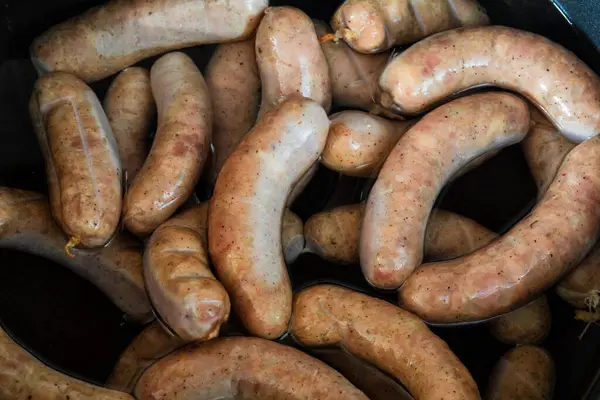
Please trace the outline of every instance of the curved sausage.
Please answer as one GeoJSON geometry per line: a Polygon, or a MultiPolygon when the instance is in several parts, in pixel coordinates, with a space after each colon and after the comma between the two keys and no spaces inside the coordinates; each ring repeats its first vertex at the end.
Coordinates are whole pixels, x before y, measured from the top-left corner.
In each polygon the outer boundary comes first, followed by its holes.
{"type": "Polygon", "coordinates": [[[29,109],[45,162],[53,216],[70,239],[66,251],[79,244],[85,247],[100,247],[105,245],[114,234],[119,224],[122,192],[121,181],[121,165],[117,146],[109,122],[95,93],[83,82],[74,76],[64,73],[51,73],[37,80],[29,104],[29,109]]]}
{"type": "Polygon", "coordinates": [[[153,318],[142,276],[142,249],[140,244],[127,234],[119,234],[104,248],[91,250],[73,249],[74,257],[69,257],[63,250],[65,239],[64,234],[55,223],[46,197],[37,193],[4,187],[0,187],[0,247],[22,251],[46,258],[66,267],[94,284],[110,298],[113,303],[137,322],[147,322],[153,318]]]}
{"type": "Polygon", "coordinates": [[[415,44],[390,62],[381,75],[379,84],[382,91],[380,102],[383,107],[404,114],[418,113],[454,94],[470,88],[487,85],[497,86],[519,92],[531,100],[570,141],[579,142],[600,133],[600,80],[593,71],[572,53],[561,46],[539,35],[503,26],[458,29],[438,34],[415,44]]]}
{"type": "Polygon", "coordinates": [[[96,386],[63,374],[45,365],[15,342],[4,330],[0,329],[0,399],[21,400],[31,399],[42,400],[135,400],[128,394],[96,386]]]}
{"type": "Polygon", "coordinates": [[[250,130],[256,121],[260,102],[261,83],[255,53],[255,39],[245,41],[218,45],[205,71],[205,78],[212,101],[214,120],[214,126],[212,140],[215,154],[210,170],[210,181],[214,183],[225,161],[234,150],[242,139],[250,130]]]}
{"type": "Polygon", "coordinates": [[[349,400],[356,399],[367,400],[366,396],[356,388],[340,374],[325,364],[296,349],[263,339],[247,337],[229,337],[214,340],[184,349],[165,357],[147,370],[136,385],[135,396],[139,400],[172,399],[243,399],[247,400],[272,399],[303,400],[317,399],[328,400],[349,400]]]}
{"type": "Polygon", "coordinates": [[[559,296],[574,307],[582,309],[596,310],[600,304],[600,244],[597,243],[584,260],[560,281],[556,287],[556,291],[559,296]]]}
{"type": "Polygon", "coordinates": [[[455,400],[479,399],[479,394],[476,384],[468,371],[443,340],[433,334],[421,320],[412,314],[384,301],[341,287],[330,285],[318,285],[302,291],[294,299],[294,311],[289,333],[302,345],[308,347],[339,346],[393,376],[405,385],[415,399],[436,399],[455,400]]]}
{"type": "Polygon", "coordinates": [[[471,161],[484,154],[521,141],[529,130],[530,122],[528,107],[524,101],[508,93],[484,93],[457,99],[436,109],[425,116],[400,139],[386,160],[367,201],[360,242],[360,259],[363,272],[368,282],[375,287],[385,289],[397,289],[422,261],[426,224],[433,205],[440,191],[452,176],[471,161]]]}
{"type": "Polygon", "coordinates": [[[185,341],[204,341],[218,336],[221,325],[228,320],[230,312],[230,299],[224,288],[211,272],[206,251],[206,224],[208,204],[202,203],[178,214],[159,226],[149,239],[144,255],[144,277],[149,296],[155,309],[169,328],[185,341]]]}
{"type": "Polygon", "coordinates": [[[134,389],[137,382],[145,370],[160,359],[184,345],[186,343],[182,339],[168,333],[165,330],[156,320],[149,325],[137,336],[133,340],[120,356],[114,369],[107,381],[107,387],[124,392],[131,393],[134,389]]]}
{"type": "Polygon", "coordinates": [[[324,147],[329,125],[329,121],[323,108],[312,100],[295,97],[283,103],[257,123],[226,162],[217,180],[209,211],[209,251],[218,276],[230,295],[234,308],[251,334],[266,338],[276,338],[285,332],[291,313],[292,291],[283,256],[281,241],[281,218],[287,198],[294,184],[316,161],[324,147]]]}
{"type": "Polygon", "coordinates": [[[533,300],[580,262],[596,242],[600,231],[600,137],[595,137],[578,145],[566,157],[548,190],[533,211],[504,235],[487,246],[467,256],[455,260],[425,265],[419,268],[404,284],[399,294],[399,303],[428,321],[443,323],[451,323],[483,320],[511,311],[533,300]]]}
{"type": "Polygon", "coordinates": [[[331,106],[331,87],[328,64],[318,41],[314,26],[310,18],[302,11],[293,7],[286,6],[282,7],[270,7],[265,11],[265,15],[257,30],[256,39],[256,56],[262,84],[262,97],[259,118],[293,95],[299,95],[316,101],[328,112],[331,106]]]}
{"type": "Polygon", "coordinates": [[[331,124],[326,146],[323,152],[321,162],[330,169],[350,176],[371,177],[377,174],[389,153],[400,138],[415,123],[406,121],[392,121],[360,111],[343,111],[330,116],[331,124]]]}
{"type": "Polygon", "coordinates": [[[148,153],[148,144],[150,132],[150,126],[156,112],[156,108],[151,88],[149,72],[145,68],[131,67],[120,73],[111,84],[106,94],[103,105],[115,137],[127,182],[133,182],[143,164],[148,153]]]}
{"type": "Polygon", "coordinates": [[[486,400],[551,400],[555,382],[555,365],[549,353],[542,348],[535,346],[519,346],[506,353],[497,363],[492,374],[486,400]]]}
{"type": "Polygon", "coordinates": [[[299,216],[292,212],[286,209],[283,214],[282,225],[282,242],[285,261],[287,265],[294,263],[303,251],[305,243],[303,232],[303,223],[299,216]]]}
{"type": "Polygon", "coordinates": [[[198,180],[207,157],[212,131],[212,105],[204,79],[192,60],[184,53],[174,52],[161,57],[151,68],[151,83],[158,110],[158,124],[157,133],[149,155],[136,179],[132,184],[125,198],[123,214],[125,225],[131,232],[141,236],[149,234],[172,215],[187,199],[191,195],[198,180]]]}
{"type": "MultiPolygon", "coordinates": [[[[358,250],[360,233],[364,212],[364,203],[338,207],[328,211],[313,215],[306,223],[304,227],[304,234],[306,242],[306,250],[318,255],[327,260],[341,264],[359,264],[358,250]]],[[[496,237],[495,233],[487,229],[476,222],[464,216],[440,209],[434,209],[431,214],[427,226],[424,245],[424,258],[429,260],[436,259],[449,259],[464,255],[489,243],[496,237]]]]}
{"type": "MultiPolygon", "coordinates": [[[[331,41],[326,41],[320,44],[328,64],[332,91],[332,100],[334,104],[341,107],[356,108],[375,113],[381,112],[375,100],[378,88],[378,79],[391,55],[391,51],[374,55],[367,55],[356,52],[342,41],[335,42],[331,41]]],[[[323,37],[331,32],[331,28],[323,21],[313,20],[316,32],[319,37],[323,37]]]]}
{"type": "Polygon", "coordinates": [[[398,0],[394,1],[376,0],[346,0],[338,9],[333,16],[331,24],[336,31],[336,37],[342,37],[354,50],[364,53],[378,53],[399,45],[403,45],[415,42],[435,33],[464,26],[476,26],[489,24],[489,20],[485,11],[476,0],[430,0],[426,1],[412,0],[398,0]]]}
{"type": "Polygon", "coordinates": [[[73,73],[87,82],[93,82],[109,76],[143,59],[169,51],[197,45],[241,40],[250,36],[259,23],[269,0],[231,0],[226,2],[199,0],[114,0],[102,6],[97,7],[53,27],[34,40],[30,49],[32,61],[40,74],[50,71],[63,71],[73,73]]]}
{"type": "Polygon", "coordinates": [[[543,295],[530,303],[510,313],[501,316],[491,321],[489,325],[491,333],[499,340],[505,343],[516,345],[531,344],[538,344],[542,342],[549,333],[551,326],[551,316],[546,297],[547,296],[543,295]]]}

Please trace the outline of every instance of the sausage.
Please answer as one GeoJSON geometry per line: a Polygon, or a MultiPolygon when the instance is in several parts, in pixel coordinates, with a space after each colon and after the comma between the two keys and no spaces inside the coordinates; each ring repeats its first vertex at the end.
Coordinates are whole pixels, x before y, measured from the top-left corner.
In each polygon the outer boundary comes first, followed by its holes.
{"type": "Polygon", "coordinates": [[[530,120],[527,104],[522,100],[508,93],[482,93],[458,99],[439,107],[425,116],[400,139],[386,160],[368,197],[360,240],[360,262],[365,277],[370,284],[380,289],[397,289],[422,261],[425,230],[429,214],[440,191],[452,176],[471,161],[484,154],[521,141],[529,130],[530,120]]]}
{"type": "Polygon", "coordinates": [[[109,122],[96,95],[86,84],[74,76],[64,73],[51,73],[36,81],[30,101],[29,108],[34,127],[46,165],[46,171],[53,216],[70,239],[66,251],[79,244],[85,247],[102,247],[112,238],[119,224],[122,192],[121,181],[121,165],[117,147],[109,122]]]}
{"type": "Polygon", "coordinates": [[[399,380],[408,390],[415,399],[433,399],[456,400],[479,399],[478,388],[467,369],[453,353],[445,342],[429,330],[425,323],[412,314],[384,301],[342,287],[330,285],[318,285],[301,291],[294,300],[294,312],[290,327],[290,332],[295,340],[305,347],[339,346],[356,356],[370,363],[399,380]]]}
{"type": "Polygon", "coordinates": [[[246,41],[219,45],[214,52],[206,69],[205,77],[212,101],[214,117],[214,125],[212,142],[215,154],[210,171],[210,182],[214,183],[225,161],[235,149],[241,140],[250,130],[256,121],[260,102],[261,83],[255,53],[255,42],[253,38],[246,41]]]}
{"type": "Polygon", "coordinates": [[[68,376],[48,367],[14,341],[4,330],[0,329],[0,399],[21,400],[31,399],[42,400],[135,400],[132,396],[124,393],[96,386],[68,376]]]}
{"type": "Polygon", "coordinates": [[[170,334],[156,321],[146,327],[129,345],[120,356],[118,361],[107,381],[107,387],[117,390],[129,393],[133,391],[138,380],[145,370],[157,361],[185,344],[184,340],[176,336],[170,334]]]}
{"type": "Polygon", "coordinates": [[[127,182],[133,182],[143,164],[148,153],[148,144],[150,132],[150,126],[156,112],[156,108],[151,88],[149,72],[145,68],[131,67],[120,73],[111,84],[106,94],[103,105],[115,137],[127,182]]]}
{"type": "Polygon", "coordinates": [[[204,341],[218,336],[221,325],[228,320],[230,312],[230,299],[224,288],[211,272],[206,251],[206,224],[208,204],[203,203],[178,214],[159,226],[149,239],[144,255],[144,277],[149,296],[155,309],[161,317],[162,321],[182,339],[188,341],[204,341]]]}
{"type": "Polygon", "coordinates": [[[486,400],[510,400],[514,399],[525,400],[552,400],[556,374],[554,363],[549,353],[541,347],[525,345],[517,347],[506,353],[498,362],[493,371],[486,400]]]}
{"type": "Polygon", "coordinates": [[[551,326],[551,316],[546,297],[544,294],[530,303],[510,313],[501,316],[491,321],[489,325],[492,335],[502,342],[515,345],[532,344],[538,344],[542,342],[549,333],[551,326]]]}
{"type": "MultiPolygon", "coordinates": [[[[306,242],[306,250],[318,255],[327,260],[341,264],[359,264],[358,250],[360,231],[362,223],[364,210],[364,203],[338,207],[328,211],[313,215],[306,223],[304,227],[304,234],[306,242]]],[[[425,259],[449,259],[464,255],[489,243],[495,238],[496,234],[468,218],[451,212],[434,208],[429,219],[425,235],[424,252],[425,259]]]]}
{"type": "Polygon", "coordinates": [[[286,209],[283,214],[282,225],[282,242],[284,258],[287,265],[294,263],[303,251],[305,243],[303,232],[303,223],[299,216],[292,212],[286,209]]]}
{"type": "Polygon", "coordinates": [[[483,248],[459,259],[422,266],[405,282],[399,294],[399,302],[407,309],[416,313],[427,321],[442,323],[451,323],[484,320],[513,310],[533,300],[582,260],[597,240],[600,227],[600,138],[595,137],[576,146],[566,157],[548,190],[531,213],[500,238],[483,248]]]}
{"type": "Polygon", "coordinates": [[[286,6],[282,7],[270,7],[265,11],[265,15],[257,30],[256,39],[256,56],[262,84],[262,98],[259,113],[259,118],[292,95],[299,95],[317,101],[328,113],[331,106],[331,85],[327,61],[319,44],[313,23],[305,13],[294,7],[286,6]]]}
{"type": "Polygon", "coordinates": [[[200,176],[207,157],[212,131],[212,109],[211,102],[205,82],[200,72],[191,59],[183,53],[175,52],[161,57],[151,68],[151,83],[158,110],[158,128],[151,151],[135,181],[131,185],[125,199],[123,214],[125,226],[133,233],[140,236],[149,234],[172,215],[191,195],[200,176]]]}
{"type": "Polygon", "coordinates": [[[600,304],[600,265],[600,244],[597,243],[584,260],[560,281],[556,287],[557,294],[564,300],[576,308],[595,310],[600,304]]]}
{"type": "Polygon", "coordinates": [[[404,133],[412,126],[413,122],[401,121],[392,121],[366,113],[358,111],[343,111],[330,116],[331,124],[326,146],[322,156],[321,162],[330,169],[349,176],[368,177],[376,175],[391,150],[404,133]]]}
{"type": "MultiPolygon", "coordinates": [[[[326,41],[320,44],[326,58],[330,74],[332,93],[332,101],[336,106],[351,108],[357,108],[369,112],[378,113],[380,108],[375,102],[378,86],[378,78],[391,56],[391,52],[386,52],[379,54],[367,55],[356,52],[342,41],[335,42],[331,41],[326,41]]],[[[316,32],[319,37],[323,37],[331,32],[331,28],[323,21],[313,20],[316,32]]]]}
{"type": "Polygon", "coordinates": [[[489,20],[484,8],[480,6],[476,0],[430,0],[426,1],[404,0],[389,1],[379,0],[346,0],[337,10],[332,19],[331,24],[336,31],[336,37],[341,37],[356,51],[364,53],[378,53],[399,45],[403,45],[416,42],[435,33],[464,26],[472,26],[487,25],[489,20]]]}
{"type": "Polygon", "coordinates": [[[267,113],[254,127],[226,162],[218,178],[210,205],[208,226],[210,255],[218,276],[230,295],[235,310],[250,333],[263,338],[277,338],[286,331],[291,313],[292,291],[283,256],[281,241],[281,219],[286,200],[294,184],[316,161],[324,147],[329,126],[329,119],[321,106],[310,99],[295,97],[282,103],[272,112],[267,113]]]}
{"type": "Polygon", "coordinates": [[[231,0],[226,2],[198,0],[114,0],[102,6],[96,7],[51,28],[35,39],[30,48],[32,62],[40,75],[50,71],[70,72],[87,82],[93,82],[109,76],[143,59],[169,51],[204,44],[242,40],[250,36],[259,23],[263,13],[268,4],[268,0],[231,0]]]}
{"type": "Polygon", "coordinates": [[[147,370],[138,382],[135,391],[135,397],[139,400],[170,399],[174,400],[195,398],[200,399],[280,399],[299,400],[303,399],[344,400],[369,399],[335,370],[318,360],[291,347],[262,339],[242,336],[215,339],[206,343],[191,345],[162,359],[147,370]]]}
{"type": "Polygon", "coordinates": [[[501,87],[521,93],[535,104],[567,138],[574,142],[580,142],[600,132],[600,81],[595,73],[571,52],[559,45],[539,35],[503,26],[463,28],[441,33],[417,43],[395,58],[387,65],[380,77],[379,85],[382,92],[379,101],[384,108],[405,114],[418,113],[452,95],[470,88],[488,85],[501,87]]]}
{"type": "Polygon", "coordinates": [[[73,249],[74,257],[69,257],[63,250],[65,236],[52,217],[47,198],[37,193],[4,187],[0,187],[0,247],[22,251],[46,258],[66,267],[94,284],[110,298],[113,303],[137,322],[147,322],[152,319],[152,311],[145,289],[142,274],[142,248],[138,242],[125,233],[117,235],[105,248],[91,250],[73,249]]]}
{"type": "Polygon", "coordinates": [[[538,189],[538,197],[542,197],[548,188],[555,176],[557,171],[568,152],[574,148],[575,144],[571,142],[565,137],[534,107],[530,107],[533,125],[530,131],[521,144],[522,149],[532,175],[538,189]]]}

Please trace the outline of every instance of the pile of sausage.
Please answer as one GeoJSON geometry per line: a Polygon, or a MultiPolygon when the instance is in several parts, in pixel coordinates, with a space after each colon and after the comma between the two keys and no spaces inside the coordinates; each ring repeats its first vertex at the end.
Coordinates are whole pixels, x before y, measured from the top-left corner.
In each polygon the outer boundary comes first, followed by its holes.
{"type": "Polygon", "coordinates": [[[489,399],[550,399],[554,384],[554,364],[548,352],[539,346],[550,328],[550,313],[544,292],[554,287],[560,296],[578,309],[593,309],[600,304],[600,246],[595,246],[600,230],[600,79],[569,50],[536,34],[491,24],[484,9],[473,0],[345,0],[327,25],[289,6],[269,7],[268,0],[114,0],[49,29],[31,44],[31,59],[39,74],[28,107],[46,164],[49,197],[13,188],[0,188],[0,246],[34,253],[61,263],[95,284],[132,319],[149,325],[124,352],[104,389],[58,373],[41,363],[0,330],[0,399],[211,399],[364,399],[368,397],[335,369],[297,349],[274,341],[288,333],[301,349],[336,346],[396,378],[416,400],[478,399],[482,396],[469,371],[427,324],[485,323],[499,340],[516,346],[499,361],[486,394],[489,399]],[[443,187],[509,145],[520,143],[538,187],[538,205],[501,237],[462,215],[432,208],[443,187]],[[375,180],[365,202],[327,210],[304,222],[288,209],[322,165],[338,173],[375,180]],[[396,305],[338,285],[319,284],[293,294],[287,268],[302,252],[312,252],[336,264],[360,264],[366,281],[376,289],[398,291],[396,305]],[[179,48],[219,43],[204,73],[179,48]],[[233,312],[242,322],[248,335],[217,338],[233,312]],[[116,74],[102,103],[88,84],[116,74]],[[198,182],[213,188],[210,200],[198,203],[193,192],[198,182]],[[159,55],[149,71],[134,64],[159,55]],[[156,133],[151,147],[145,146],[156,117],[156,133]],[[345,110],[329,115],[332,107],[345,110]]]}

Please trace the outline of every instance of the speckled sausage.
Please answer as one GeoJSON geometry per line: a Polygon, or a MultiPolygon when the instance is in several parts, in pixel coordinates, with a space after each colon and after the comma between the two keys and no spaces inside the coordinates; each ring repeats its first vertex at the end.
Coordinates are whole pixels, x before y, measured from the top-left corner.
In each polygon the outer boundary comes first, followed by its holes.
{"type": "Polygon", "coordinates": [[[519,346],[506,353],[496,365],[491,378],[486,400],[552,400],[556,374],[554,363],[549,353],[542,348],[535,346],[519,346]]]}
{"type": "Polygon", "coordinates": [[[205,72],[206,83],[208,87],[212,101],[214,117],[214,127],[212,141],[215,153],[210,171],[210,181],[214,183],[225,161],[256,122],[260,101],[261,83],[255,53],[255,43],[254,38],[246,41],[219,45],[214,52],[205,72]]]}
{"type": "MultiPolygon", "coordinates": [[[[375,101],[378,88],[378,80],[391,55],[391,51],[374,55],[366,55],[354,51],[343,41],[326,41],[320,44],[328,64],[331,79],[332,95],[332,100],[334,104],[341,107],[356,108],[375,113],[380,112],[380,107],[375,101]]],[[[330,33],[331,29],[324,21],[313,20],[317,34],[320,38],[330,33]]]]}
{"type": "Polygon", "coordinates": [[[551,315],[546,296],[544,294],[530,303],[510,313],[501,316],[491,321],[489,325],[491,333],[499,340],[505,343],[516,345],[531,344],[538,344],[542,342],[549,333],[551,326],[551,315]]]}
{"type": "Polygon", "coordinates": [[[367,400],[368,398],[336,371],[322,362],[294,348],[262,339],[247,337],[230,337],[218,339],[201,344],[187,347],[162,359],[147,370],[138,382],[134,395],[138,400],[230,399],[259,400],[266,399],[289,400],[352,400],[356,399],[367,400]]]}
{"type": "Polygon", "coordinates": [[[40,74],[50,71],[63,71],[73,73],[87,82],[93,82],[109,76],[143,59],[169,51],[204,44],[224,42],[246,39],[255,30],[267,5],[269,0],[230,0],[226,2],[198,0],[114,0],[102,6],[95,7],[82,14],[53,27],[34,40],[30,49],[32,61],[40,74]]]}
{"type": "Polygon", "coordinates": [[[291,313],[292,291],[283,256],[281,240],[282,215],[287,198],[294,184],[316,161],[324,147],[329,126],[329,120],[323,108],[314,101],[304,98],[295,97],[283,103],[259,121],[226,162],[217,180],[209,211],[209,251],[218,276],[230,295],[234,308],[251,334],[266,338],[277,338],[286,331],[291,313]]]}
{"type": "Polygon", "coordinates": [[[151,124],[156,112],[156,108],[150,83],[150,74],[146,69],[138,67],[131,67],[123,71],[114,79],[107,92],[103,102],[104,108],[115,137],[123,167],[123,172],[126,176],[126,180],[129,184],[135,179],[145,160],[149,150],[148,146],[151,124]]]}
{"type": "Polygon", "coordinates": [[[445,342],[430,331],[424,322],[412,314],[384,301],[342,287],[330,285],[318,285],[305,290],[296,295],[290,332],[300,344],[307,347],[340,346],[354,355],[374,365],[399,380],[409,391],[416,400],[434,399],[455,400],[479,399],[479,393],[476,385],[467,369],[452,352],[445,342]]]}
{"type": "Polygon", "coordinates": [[[484,320],[513,310],[533,300],[582,260],[597,240],[600,229],[600,138],[595,137],[578,145],[566,157],[549,189],[532,212],[501,237],[487,246],[465,257],[450,261],[425,265],[419,268],[404,284],[399,294],[399,302],[406,308],[416,313],[427,321],[443,323],[449,323],[484,320]]]}
{"type": "Polygon", "coordinates": [[[117,235],[108,246],[100,249],[86,250],[72,249],[74,257],[69,257],[63,249],[66,238],[52,217],[47,197],[37,193],[4,187],[0,187],[0,247],[18,250],[47,258],[66,267],[94,284],[101,290],[122,310],[137,322],[147,322],[153,318],[150,304],[147,297],[142,275],[142,245],[125,233],[117,235]]]}
{"type": "Polygon", "coordinates": [[[151,151],[135,181],[131,185],[125,199],[123,214],[126,227],[132,232],[141,236],[149,234],[172,215],[186,200],[192,194],[206,160],[211,139],[213,114],[211,102],[205,82],[200,72],[191,59],[183,53],[175,52],[161,57],[151,68],[151,83],[158,110],[158,128],[151,151]]]}
{"type": "Polygon", "coordinates": [[[121,165],[117,147],[109,122],[96,95],[86,84],[74,76],[64,73],[51,73],[37,80],[29,104],[29,109],[35,130],[46,164],[46,171],[53,216],[70,239],[66,250],[79,244],[85,247],[103,247],[111,238],[117,229],[120,217],[122,192],[121,181],[121,165]]]}
{"type": "Polygon", "coordinates": [[[323,152],[321,162],[330,169],[350,176],[369,177],[376,175],[391,150],[400,138],[414,123],[405,121],[392,121],[360,111],[343,111],[330,116],[331,123],[326,146],[323,152]]]}
{"type": "Polygon", "coordinates": [[[397,289],[422,261],[425,232],[430,212],[440,191],[452,176],[471,161],[482,155],[521,141],[529,130],[530,122],[528,105],[522,100],[508,93],[484,93],[457,99],[436,109],[425,116],[400,139],[386,160],[370,193],[366,205],[359,250],[362,270],[368,282],[375,287],[383,289],[397,289]]]}
{"type": "Polygon", "coordinates": [[[542,197],[555,177],[556,173],[568,152],[574,148],[575,144],[571,142],[565,137],[535,108],[531,106],[531,116],[533,125],[530,131],[521,144],[525,158],[538,189],[538,197],[542,197]]]}
{"type": "Polygon", "coordinates": [[[600,304],[600,244],[597,243],[584,260],[560,281],[556,287],[557,294],[564,300],[576,308],[591,310],[596,310],[600,304]]]}
{"type": "Polygon", "coordinates": [[[318,102],[328,112],[331,105],[331,85],[327,61],[319,44],[313,23],[307,15],[297,8],[285,6],[268,8],[263,19],[258,28],[256,38],[256,56],[262,84],[262,97],[259,117],[293,95],[300,95],[318,102]]]}
{"type": "Polygon", "coordinates": [[[99,387],[65,375],[45,365],[15,342],[7,333],[0,329],[0,398],[8,400],[27,400],[31,399],[40,400],[135,400],[132,396],[124,393],[99,387]]]}
{"type": "Polygon", "coordinates": [[[134,389],[137,382],[145,370],[160,359],[184,345],[186,342],[176,336],[170,334],[156,321],[149,325],[137,336],[133,340],[120,356],[114,369],[106,384],[107,387],[124,392],[131,393],[134,389]]]}
{"type": "Polygon", "coordinates": [[[202,203],[178,214],[159,226],[148,241],[144,255],[144,277],[149,296],[155,309],[164,323],[182,339],[188,341],[204,341],[218,336],[221,325],[228,320],[230,312],[230,301],[227,293],[222,285],[214,276],[210,269],[206,247],[206,223],[209,203],[202,203]]]}
{"type": "Polygon", "coordinates": [[[485,11],[476,0],[396,0],[392,1],[380,0],[346,0],[338,9],[333,16],[331,24],[336,31],[336,36],[344,39],[354,50],[364,53],[378,53],[399,45],[412,43],[439,32],[464,26],[476,26],[489,24],[489,20],[485,11]]]}
{"type": "Polygon", "coordinates": [[[470,88],[488,85],[501,87],[521,93],[534,103],[566,137],[577,143],[600,133],[600,80],[594,72],[571,52],[559,45],[539,35],[503,26],[464,28],[437,34],[414,45],[392,60],[381,75],[379,83],[382,93],[380,97],[381,106],[405,114],[419,113],[452,95],[470,88]]]}
{"type": "MultiPolygon", "coordinates": [[[[313,215],[306,223],[304,227],[304,234],[306,242],[306,250],[318,255],[327,260],[341,264],[359,264],[359,258],[358,249],[360,232],[364,210],[364,203],[338,207],[331,210],[313,215]]],[[[430,260],[449,259],[464,255],[489,243],[495,238],[496,234],[470,219],[454,213],[438,209],[434,209],[430,215],[425,236],[424,251],[424,258],[430,260]]]]}

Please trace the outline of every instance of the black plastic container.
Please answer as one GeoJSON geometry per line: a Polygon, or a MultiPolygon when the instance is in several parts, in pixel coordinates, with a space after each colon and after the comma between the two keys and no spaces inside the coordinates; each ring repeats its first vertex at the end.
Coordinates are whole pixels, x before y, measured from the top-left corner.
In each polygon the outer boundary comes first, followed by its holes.
{"type": "MultiPolygon", "coordinates": [[[[143,327],[125,320],[122,313],[95,287],[66,269],[41,258],[7,250],[0,250],[0,319],[3,327],[23,345],[44,361],[58,369],[88,381],[102,384],[108,376],[120,353],[143,327]]],[[[41,154],[29,120],[27,104],[36,75],[28,56],[28,47],[33,38],[48,28],[101,2],[92,0],[55,0],[39,3],[33,0],[0,0],[0,173],[0,185],[46,192],[45,174],[41,154]]],[[[440,207],[463,214],[501,234],[532,208],[537,191],[519,147],[513,145],[479,168],[456,181],[444,191],[438,202],[440,207]]],[[[600,52],[583,32],[600,37],[600,30],[595,31],[594,18],[600,18],[600,7],[589,7],[592,16],[581,14],[581,2],[573,1],[556,4],[548,0],[479,0],[488,11],[493,23],[511,26],[542,34],[572,50],[600,74],[600,52]],[[569,3],[578,3],[577,14],[584,21],[582,30],[568,17],[569,3]]],[[[582,337],[586,324],[574,320],[573,310],[550,290],[548,294],[553,318],[552,331],[543,344],[553,355],[557,368],[556,399],[600,399],[600,327],[592,325],[582,337]]],[[[486,327],[477,325],[457,328],[433,328],[451,347],[469,369],[484,394],[492,367],[502,354],[510,348],[491,337],[486,327]]],[[[356,202],[365,196],[364,189],[368,181],[338,176],[322,167],[314,180],[293,208],[304,220],[314,213],[334,206],[356,202]]],[[[358,266],[335,266],[311,255],[304,255],[289,269],[295,289],[319,282],[336,282],[358,288],[376,296],[385,297],[371,289],[364,280],[358,266]]],[[[284,4],[298,6],[312,17],[327,20],[341,1],[337,0],[271,0],[272,5],[284,4]]],[[[214,45],[186,50],[202,69],[207,62],[214,45]]],[[[101,99],[111,78],[92,85],[101,99]]],[[[199,185],[197,194],[202,198],[209,190],[199,185]]],[[[141,63],[150,66],[152,59],[141,63]]],[[[373,373],[372,368],[363,373],[373,373]]]]}

